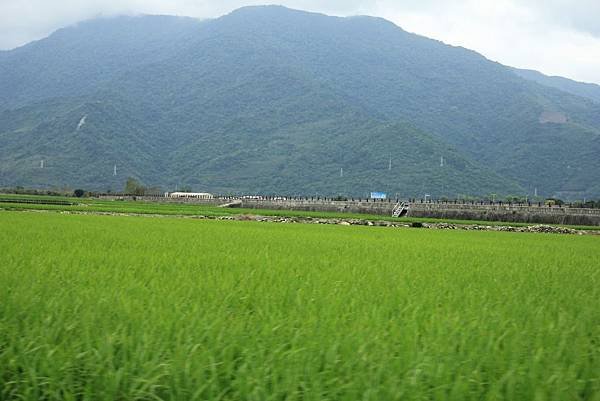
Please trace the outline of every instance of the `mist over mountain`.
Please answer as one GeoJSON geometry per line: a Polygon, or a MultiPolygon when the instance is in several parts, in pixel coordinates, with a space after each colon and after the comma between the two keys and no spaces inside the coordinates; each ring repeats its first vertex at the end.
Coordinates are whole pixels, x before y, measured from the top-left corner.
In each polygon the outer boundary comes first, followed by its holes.
{"type": "Polygon", "coordinates": [[[554,84],[487,60],[475,52],[408,33],[386,20],[370,17],[338,18],[273,6],[243,8],[218,19],[201,21],[185,17],[147,16],[97,19],[59,30],[45,39],[0,54],[0,185],[61,186],[121,190],[127,175],[169,190],[180,184],[212,192],[363,195],[376,190],[402,196],[442,196],[500,194],[525,195],[539,194],[573,198],[600,195],[600,104],[580,90],[578,83],[554,84]]]}

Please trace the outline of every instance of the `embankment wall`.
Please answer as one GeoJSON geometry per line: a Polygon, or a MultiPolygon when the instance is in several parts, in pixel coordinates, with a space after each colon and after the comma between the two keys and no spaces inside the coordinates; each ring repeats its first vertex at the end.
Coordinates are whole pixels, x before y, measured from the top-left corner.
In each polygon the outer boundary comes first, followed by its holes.
{"type": "Polygon", "coordinates": [[[588,209],[550,206],[498,205],[500,204],[488,205],[417,203],[411,205],[408,216],[415,217],[436,218],[466,220],[496,221],[530,223],[596,226],[600,226],[600,209],[588,209]]]}
{"type": "MultiPolygon", "coordinates": [[[[600,226],[600,209],[590,209],[549,206],[494,204],[468,204],[436,202],[426,203],[410,203],[407,217],[440,218],[447,219],[492,221],[576,225],[600,226]]],[[[381,201],[341,201],[305,200],[244,200],[241,207],[261,209],[317,211],[359,213],[391,216],[395,202],[381,201]]]]}
{"type": "MultiPolygon", "coordinates": [[[[485,203],[423,202],[411,202],[407,217],[440,218],[447,219],[516,222],[526,223],[600,226],[600,209],[579,208],[552,206],[533,204],[511,204],[501,203],[489,204],[485,203]]],[[[328,199],[306,198],[281,198],[243,199],[228,197],[209,200],[142,196],[134,200],[143,201],[195,204],[211,206],[217,206],[231,203],[235,201],[241,201],[238,207],[253,209],[288,210],[324,212],[340,212],[391,216],[396,200],[354,200],[340,201],[328,199]]],[[[134,197],[115,197],[102,197],[106,199],[125,199],[132,200],[134,197]]]]}

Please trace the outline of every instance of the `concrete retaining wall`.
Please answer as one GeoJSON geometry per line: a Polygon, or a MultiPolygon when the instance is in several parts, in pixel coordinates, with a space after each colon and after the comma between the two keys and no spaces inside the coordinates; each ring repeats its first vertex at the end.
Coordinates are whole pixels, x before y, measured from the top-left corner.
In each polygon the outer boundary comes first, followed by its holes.
{"type": "MultiPolygon", "coordinates": [[[[436,203],[411,203],[407,217],[442,218],[446,219],[494,221],[555,224],[600,226],[600,209],[583,209],[553,206],[530,206],[498,204],[490,205],[472,204],[436,203]]],[[[299,199],[301,200],[243,200],[241,207],[259,209],[288,210],[359,213],[391,216],[395,202],[381,201],[332,201],[299,199]]]]}
{"type": "MultiPolygon", "coordinates": [[[[600,209],[591,209],[538,205],[495,204],[438,202],[432,202],[426,203],[416,202],[410,204],[407,217],[442,218],[447,219],[493,221],[574,225],[600,226],[600,209]]],[[[391,216],[395,204],[395,200],[356,200],[340,201],[311,198],[265,198],[263,199],[241,199],[241,208],[258,209],[312,211],[319,212],[340,212],[391,216]]],[[[211,206],[215,206],[227,204],[238,198],[227,197],[208,200],[198,199],[168,198],[157,196],[130,197],[116,196],[106,197],[102,199],[114,199],[158,202],[195,204],[211,206]]]]}
{"type": "Polygon", "coordinates": [[[415,217],[440,218],[448,219],[494,221],[575,225],[600,226],[600,209],[584,209],[563,207],[504,205],[487,205],[455,204],[417,203],[411,205],[408,216],[415,217]]]}

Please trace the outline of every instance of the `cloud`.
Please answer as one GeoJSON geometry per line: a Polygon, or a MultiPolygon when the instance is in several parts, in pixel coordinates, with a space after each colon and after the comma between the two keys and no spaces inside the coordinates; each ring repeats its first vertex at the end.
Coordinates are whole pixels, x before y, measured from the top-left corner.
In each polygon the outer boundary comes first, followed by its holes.
{"type": "MultiPolygon", "coordinates": [[[[507,65],[538,70],[550,75],[559,75],[583,81],[600,83],[600,37],[594,35],[585,23],[586,18],[580,9],[568,14],[563,1],[556,0],[530,1],[498,0],[486,2],[472,0],[468,1],[440,4],[433,0],[417,7],[401,9],[390,5],[380,11],[406,30],[437,39],[449,44],[463,46],[477,51],[489,58],[507,65]],[[436,12],[432,12],[433,6],[439,6],[436,12]]],[[[594,10],[599,7],[595,3],[589,2],[589,9],[594,10]]]]}
{"type": "Polygon", "coordinates": [[[600,23],[597,21],[600,16],[600,2],[596,0],[579,0],[575,1],[569,0],[532,0],[528,2],[524,2],[531,10],[539,15],[541,20],[542,18],[552,25],[560,25],[565,29],[595,36],[600,38],[600,23]]]}
{"type": "MultiPolygon", "coordinates": [[[[600,13],[600,0],[456,0],[278,0],[277,2],[289,7],[341,16],[363,14],[379,16],[393,21],[404,29],[440,40],[450,44],[463,46],[477,51],[494,60],[508,65],[539,70],[548,74],[565,76],[584,81],[600,83],[600,24],[596,21],[600,13]]],[[[0,49],[9,49],[45,36],[57,29],[92,17],[125,14],[159,14],[182,15],[204,18],[218,17],[244,5],[259,5],[268,2],[264,0],[21,0],[0,0],[0,49]]]]}

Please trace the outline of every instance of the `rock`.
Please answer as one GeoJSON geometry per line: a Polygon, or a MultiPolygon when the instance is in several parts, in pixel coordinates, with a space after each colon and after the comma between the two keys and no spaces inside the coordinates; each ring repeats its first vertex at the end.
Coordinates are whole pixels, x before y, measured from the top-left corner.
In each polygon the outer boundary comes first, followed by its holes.
{"type": "Polygon", "coordinates": [[[456,229],[456,226],[448,223],[440,223],[432,225],[434,227],[432,228],[443,229],[456,229]]]}
{"type": "Polygon", "coordinates": [[[546,225],[536,225],[534,226],[528,226],[523,229],[524,232],[547,233],[568,234],[576,234],[579,232],[576,230],[565,227],[558,227],[546,225]]]}
{"type": "Polygon", "coordinates": [[[245,215],[241,214],[243,215],[238,215],[236,216],[236,220],[243,221],[252,221],[257,220],[261,217],[257,216],[249,215],[245,215]]]}

